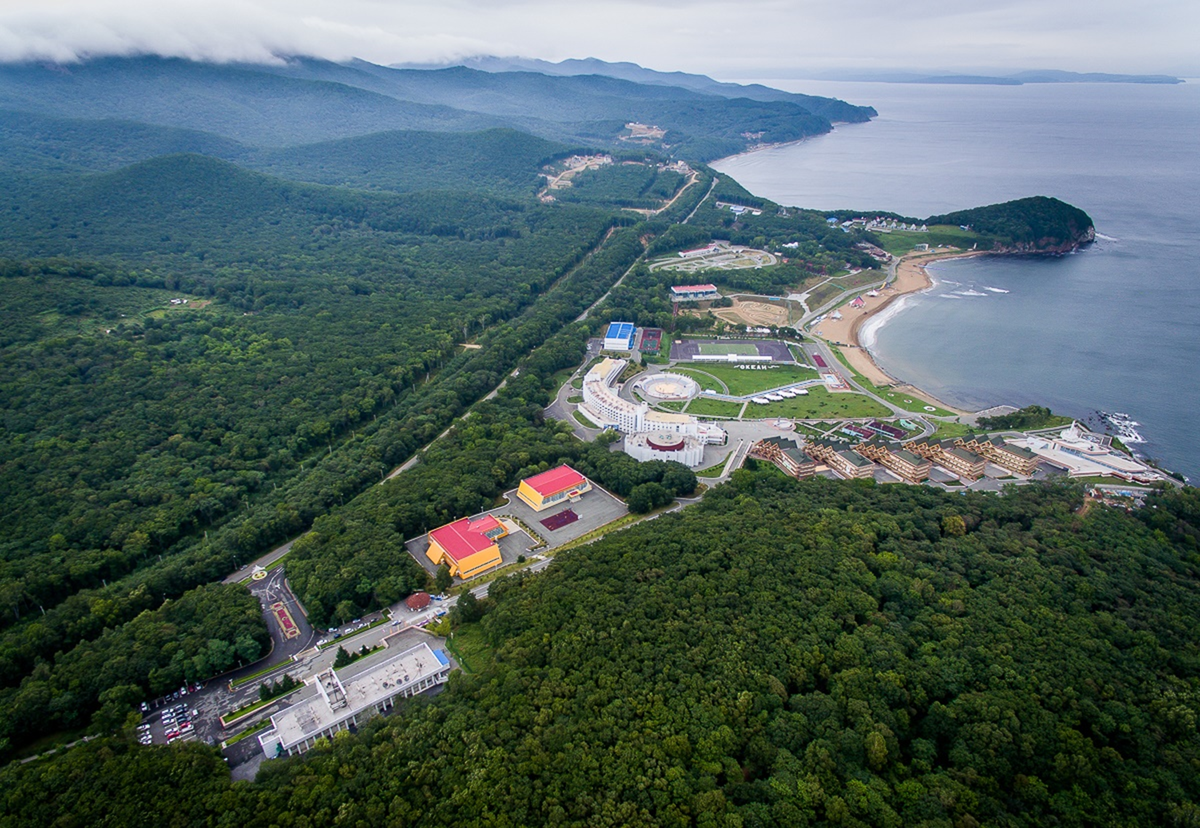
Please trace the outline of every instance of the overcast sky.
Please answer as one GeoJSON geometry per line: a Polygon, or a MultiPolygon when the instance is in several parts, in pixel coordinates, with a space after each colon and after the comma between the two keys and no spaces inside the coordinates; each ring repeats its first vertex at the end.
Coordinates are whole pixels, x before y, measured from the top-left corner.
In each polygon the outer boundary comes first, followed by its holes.
{"type": "Polygon", "coordinates": [[[700,72],[724,79],[784,77],[829,69],[948,69],[953,71],[1045,68],[1084,71],[1162,73],[1200,77],[1200,3],[1195,0],[959,0],[855,0],[841,3],[834,0],[595,0],[583,3],[553,0],[103,0],[0,0],[0,60],[45,59],[65,61],[88,55],[151,53],[202,59],[263,61],[278,55],[303,54],[336,59],[358,57],[378,63],[438,61],[482,54],[535,57],[551,60],[592,56],[612,61],[629,60],[655,69],[700,72]]]}

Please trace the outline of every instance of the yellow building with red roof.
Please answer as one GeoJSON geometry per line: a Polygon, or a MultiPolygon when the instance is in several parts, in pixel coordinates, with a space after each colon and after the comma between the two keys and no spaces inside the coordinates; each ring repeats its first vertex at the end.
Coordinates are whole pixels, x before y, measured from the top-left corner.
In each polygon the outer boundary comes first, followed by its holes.
{"type": "Polygon", "coordinates": [[[591,489],[590,481],[581,474],[568,466],[564,465],[522,480],[518,488],[516,496],[536,511],[540,511],[568,500],[573,500],[591,489]]]}
{"type": "Polygon", "coordinates": [[[453,576],[464,580],[491,570],[502,563],[502,557],[497,540],[508,534],[506,526],[490,514],[476,519],[464,518],[431,531],[428,536],[429,544],[426,555],[436,565],[447,564],[453,576]]]}

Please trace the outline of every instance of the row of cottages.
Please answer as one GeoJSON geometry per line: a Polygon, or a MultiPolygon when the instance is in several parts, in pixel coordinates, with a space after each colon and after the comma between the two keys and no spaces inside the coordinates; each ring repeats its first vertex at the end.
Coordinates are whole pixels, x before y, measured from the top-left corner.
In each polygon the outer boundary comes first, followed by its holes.
{"type": "Polygon", "coordinates": [[[750,449],[749,456],[771,463],[791,477],[802,480],[812,477],[816,470],[816,461],[801,449],[798,442],[784,437],[769,437],[755,443],[750,449]]]}
{"type": "MultiPolygon", "coordinates": [[[[498,541],[509,533],[505,524],[492,515],[484,515],[478,518],[463,518],[433,530],[428,535],[427,558],[436,566],[446,564],[454,578],[466,579],[488,572],[504,563],[498,541]]],[[[517,497],[538,512],[567,501],[574,502],[591,488],[590,480],[568,466],[564,465],[520,481],[517,497]]]]}
{"type": "Polygon", "coordinates": [[[859,453],[894,473],[909,483],[920,483],[928,478],[932,467],[930,460],[919,456],[897,444],[872,441],[857,446],[855,450],[859,453]]]}
{"type": "Polygon", "coordinates": [[[947,439],[939,441],[920,439],[906,445],[914,453],[943,467],[960,477],[976,481],[983,476],[986,464],[984,458],[953,440],[947,439]]]}
{"type": "Polygon", "coordinates": [[[1024,447],[1007,444],[1002,438],[997,437],[989,438],[985,435],[968,435],[955,440],[956,444],[965,449],[980,455],[993,463],[1019,475],[1030,476],[1036,471],[1040,457],[1024,447]]]}
{"type": "Polygon", "coordinates": [[[824,464],[840,475],[848,479],[863,479],[873,477],[875,465],[873,461],[852,449],[844,448],[846,444],[817,440],[806,443],[806,452],[816,461],[824,464]]]}

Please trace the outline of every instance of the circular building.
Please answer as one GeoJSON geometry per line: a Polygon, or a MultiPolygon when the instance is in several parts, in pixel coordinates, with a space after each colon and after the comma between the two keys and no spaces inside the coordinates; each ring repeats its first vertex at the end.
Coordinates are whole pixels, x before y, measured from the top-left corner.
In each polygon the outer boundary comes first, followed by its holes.
{"type": "Polygon", "coordinates": [[[679,462],[690,467],[698,466],[703,462],[704,443],[695,437],[676,433],[658,432],[644,432],[625,436],[625,452],[639,461],[659,460],[679,462]]]}
{"type": "Polygon", "coordinates": [[[693,379],[684,375],[671,373],[659,373],[638,380],[634,387],[640,391],[644,397],[653,402],[676,401],[684,401],[692,399],[699,394],[699,386],[693,379]]]}

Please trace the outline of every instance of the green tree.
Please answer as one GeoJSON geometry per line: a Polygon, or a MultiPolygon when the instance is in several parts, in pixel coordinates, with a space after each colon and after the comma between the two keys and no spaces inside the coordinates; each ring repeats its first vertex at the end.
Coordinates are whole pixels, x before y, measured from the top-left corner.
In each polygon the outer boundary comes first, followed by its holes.
{"type": "Polygon", "coordinates": [[[435,588],[438,594],[444,593],[453,584],[453,577],[449,567],[446,563],[442,563],[438,568],[435,577],[435,588]]]}
{"type": "Polygon", "coordinates": [[[334,669],[338,669],[351,663],[353,660],[352,656],[343,647],[339,645],[333,664],[334,669]]]}

